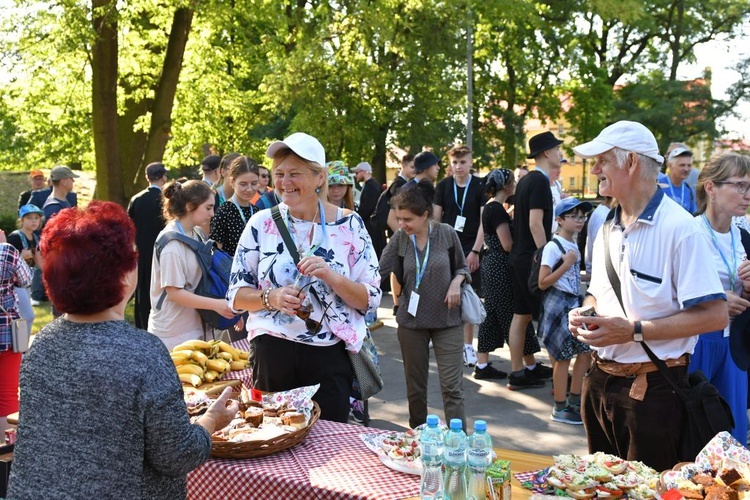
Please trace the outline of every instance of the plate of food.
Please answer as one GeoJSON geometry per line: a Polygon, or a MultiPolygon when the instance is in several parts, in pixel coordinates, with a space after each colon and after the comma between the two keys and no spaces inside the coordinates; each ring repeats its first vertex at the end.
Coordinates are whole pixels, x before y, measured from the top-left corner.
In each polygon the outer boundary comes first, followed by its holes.
{"type": "Polygon", "coordinates": [[[623,497],[638,500],[648,500],[656,497],[656,486],[659,480],[659,473],[640,462],[624,460],[616,456],[599,452],[583,456],[571,455],[554,455],[555,463],[552,467],[531,473],[514,474],[524,487],[532,490],[537,493],[575,498],[581,500],[593,498],[604,498],[613,499],[623,497]]]}
{"type": "Polygon", "coordinates": [[[377,454],[382,463],[387,467],[402,473],[420,475],[422,467],[419,458],[420,454],[419,443],[419,431],[410,429],[404,432],[393,432],[374,434],[361,434],[360,437],[368,448],[377,454]]]}

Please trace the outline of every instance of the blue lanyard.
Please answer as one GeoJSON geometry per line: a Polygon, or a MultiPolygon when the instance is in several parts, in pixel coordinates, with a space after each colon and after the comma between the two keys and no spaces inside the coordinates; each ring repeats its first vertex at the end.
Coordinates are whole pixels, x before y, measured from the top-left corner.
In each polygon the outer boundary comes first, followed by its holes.
{"type": "Polygon", "coordinates": [[[734,286],[737,274],[737,260],[734,239],[734,235],[730,227],[731,246],[731,250],[733,262],[733,267],[730,268],[726,258],[721,250],[720,250],[716,236],[714,231],[710,225],[704,213],[702,217],[712,237],[713,243],[722,260],[729,275],[730,280],[729,291],[734,292],[734,286]]]}
{"type": "Polygon", "coordinates": [[[231,200],[238,210],[241,218],[243,222],[243,226],[247,224],[247,220],[241,207],[238,202],[236,198],[236,194],[234,194],[231,199],[231,200]]]}
{"type": "Polygon", "coordinates": [[[176,225],[180,233],[184,235],[186,234],[179,220],[176,220],[176,225]]]}
{"type": "MultiPolygon", "coordinates": [[[[685,183],[684,181],[681,185],[680,198],[680,205],[684,207],[683,202],[684,204],[684,191],[685,183]]],[[[676,199],[676,196],[674,192],[673,185],[670,178],[668,177],[667,177],[669,185],[670,185],[670,190],[673,199],[676,199]]]]}
{"type": "Polygon", "coordinates": [[[414,290],[417,291],[426,270],[427,265],[429,257],[430,246],[431,224],[428,228],[428,238],[425,250],[425,254],[421,264],[419,259],[417,247],[416,238],[414,234],[411,235],[412,242],[414,247],[415,257],[416,273],[416,279],[415,286],[414,290]]]}
{"type": "Polygon", "coordinates": [[[460,211],[460,215],[463,216],[463,211],[465,204],[466,197],[472,180],[472,175],[470,174],[463,194],[463,198],[460,205],[458,204],[457,183],[454,177],[453,191],[454,189],[454,199],[456,204],[460,211]]]}
{"type": "MultiPolygon", "coordinates": [[[[322,229],[322,235],[321,240],[317,243],[311,246],[309,250],[305,253],[304,257],[307,257],[313,254],[321,245],[326,239],[326,224],[324,208],[321,201],[318,199],[318,208],[320,216],[321,225],[322,229]]],[[[289,208],[287,210],[286,216],[287,220],[287,227],[291,229],[291,224],[289,208]]],[[[293,231],[289,230],[290,234],[293,240],[298,247],[299,253],[302,253],[298,243],[297,242],[293,231]]],[[[312,224],[314,229],[315,224],[313,220],[312,224]]]]}

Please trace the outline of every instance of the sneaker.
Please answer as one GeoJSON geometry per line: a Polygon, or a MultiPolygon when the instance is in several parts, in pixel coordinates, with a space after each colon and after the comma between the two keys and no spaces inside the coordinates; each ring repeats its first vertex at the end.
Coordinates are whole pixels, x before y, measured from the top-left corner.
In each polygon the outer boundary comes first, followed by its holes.
{"type": "Polygon", "coordinates": [[[39,306],[40,304],[40,302],[36,300],[32,299],[31,298],[30,302],[32,306],[39,306]]]}
{"type": "Polygon", "coordinates": [[[575,425],[581,425],[583,424],[580,413],[576,412],[574,409],[569,406],[567,406],[562,409],[558,410],[553,408],[551,416],[551,420],[557,422],[575,425]]]}
{"type": "Polygon", "coordinates": [[[509,375],[505,372],[497,369],[492,366],[490,362],[485,368],[475,367],[473,375],[474,379],[504,379],[509,375]]]}
{"type": "Polygon", "coordinates": [[[553,369],[547,366],[540,362],[537,362],[535,368],[532,370],[528,368],[525,368],[526,376],[536,380],[544,380],[552,378],[553,374],[553,369]]]}
{"type": "Polygon", "coordinates": [[[350,406],[350,419],[357,423],[364,423],[365,417],[363,405],[360,401],[353,401],[350,406]]]}
{"type": "Polygon", "coordinates": [[[470,367],[474,367],[477,362],[476,352],[471,344],[466,344],[464,350],[464,362],[465,366],[470,367]]]}
{"type": "Polygon", "coordinates": [[[376,330],[384,326],[383,322],[380,320],[376,320],[376,321],[368,325],[367,325],[369,329],[371,332],[376,330]]]}
{"type": "Polygon", "coordinates": [[[519,390],[531,388],[539,388],[544,386],[544,381],[535,379],[528,376],[528,371],[526,371],[523,376],[514,376],[512,373],[509,377],[509,380],[506,386],[509,390],[519,390]]]}

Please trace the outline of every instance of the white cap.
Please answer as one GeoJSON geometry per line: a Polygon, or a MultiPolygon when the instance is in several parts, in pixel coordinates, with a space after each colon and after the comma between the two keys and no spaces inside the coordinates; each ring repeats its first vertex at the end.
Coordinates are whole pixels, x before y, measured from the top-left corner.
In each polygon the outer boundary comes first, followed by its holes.
{"type": "Polygon", "coordinates": [[[325,150],[319,141],[315,138],[305,133],[298,132],[289,136],[282,141],[275,141],[269,146],[266,152],[266,156],[270,158],[274,158],[275,154],[280,150],[284,148],[289,148],[300,157],[306,160],[316,163],[325,168],[325,150]]]}
{"type": "Polygon", "coordinates": [[[615,147],[647,156],[661,163],[665,160],[659,153],[658,145],[654,136],[650,130],[640,123],[629,121],[618,121],[602,130],[595,139],[587,143],[574,147],[573,151],[582,158],[591,158],[606,152],[615,147]]]}
{"type": "Polygon", "coordinates": [[[670,152],[667,159],[671,160],[679,156],[693,156],[693,153],[688,148],[682,147],[677,147],[670,152]]]}
{"type": "Polygon", "coordinates": [[[372,172],[372,168],[370,164],[367,162],[360,162],[356,167],[351,170],[354,172],[363,171],[368,172],[372,172]]]}

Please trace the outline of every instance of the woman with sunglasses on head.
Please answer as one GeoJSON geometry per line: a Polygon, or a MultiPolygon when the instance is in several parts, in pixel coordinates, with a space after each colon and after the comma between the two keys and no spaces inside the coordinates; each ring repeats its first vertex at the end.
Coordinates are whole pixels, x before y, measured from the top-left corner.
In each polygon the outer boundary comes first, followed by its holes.
{"type": "Polygon", "coordinates": [[[737,366],[731,356],[729,335],[732,317],[739,315],[750,306],[750,262],[743,247],[740,231],[732,222],[733,217],[745,214],[750,204],[750,157],[734,153],[728,153],[714,158],[705,166],[699,175],[696,193],[699,214],[695,219],[707,235],[713,253],[707,259],[714,264],[706,269],[716,269],[726,292],[730,321],[730,325],[724,330],[701,334],[690,360],[689,373],[700,370],[719,391],[731,408],[735,423],[732,435],[742,443],[746,443],[748,426],[747,417],[748,378],[746,373],[737,366]]]}
{"type": "MultiPolygon", "coordinates": [[[[195,291],[202,277],[202,272],[196,253],[184,243],[172,239],[165,244],[160,253],[155,251],[153,256],[150,294],[152,306],[148,324],[148,331],[161,339],[169,350],[185,341],[204,338],[206,334],[203,323],[197,309],[213,310],[225,318],[235,317],[225,300],[197,295],[195,291]]],[[[167,184],[163,191],[163,216],[167,224],[157,237],[157,242],[166,232],[177,232],[196,240],[202,241],[206,239],[201,227],[208,226],[214,213],[215,195],[205,182],[183,178],[167,184]]]]}
{"type": "Polygon", "coordinates": [[[409,425],[413,428],[424,423],[427,416],[427,388],[431,340],[437,363],[446,421],[457,417],[465,423],[465,413],[463,393],[463,324],[460,307],[461,284],[470,282],[470,275],[459,239],[452,226],[436,222],[431,218],[435,191],[430,181],[422,181],[415,185],[402,188],[391,200],[400,228],[389,241],[380,259],[380,274],[386,278],[392,272],[402,287],[397,316],[398,328],[397,332],[404,363],[409,411],[409,425]]]}
{"type": "Polygon", "coordinates": [[[280,391],[308,385],[321,384],[313,399],[321,406],[321,418],[341,422],[348,421],[353,374],[347,351],[358,352],[366,335],[365,314],[379,306],[381,294],[377,262],[369,236],[361,219],[355,212],[332,205],[326,201],[327,181],[324,148],[315,138],[303,133],[295,133],[283,140],[272,143],[267,150],[267,156],[273,160],[272,170],[277,194],[281,200],[277,210],[261,210],[250,219],[240,240],[233,265],[227,299],[234,310],[249,312],[248,331],[254,355],[252,363],[254,387],[264,391],[280,391]]]}

